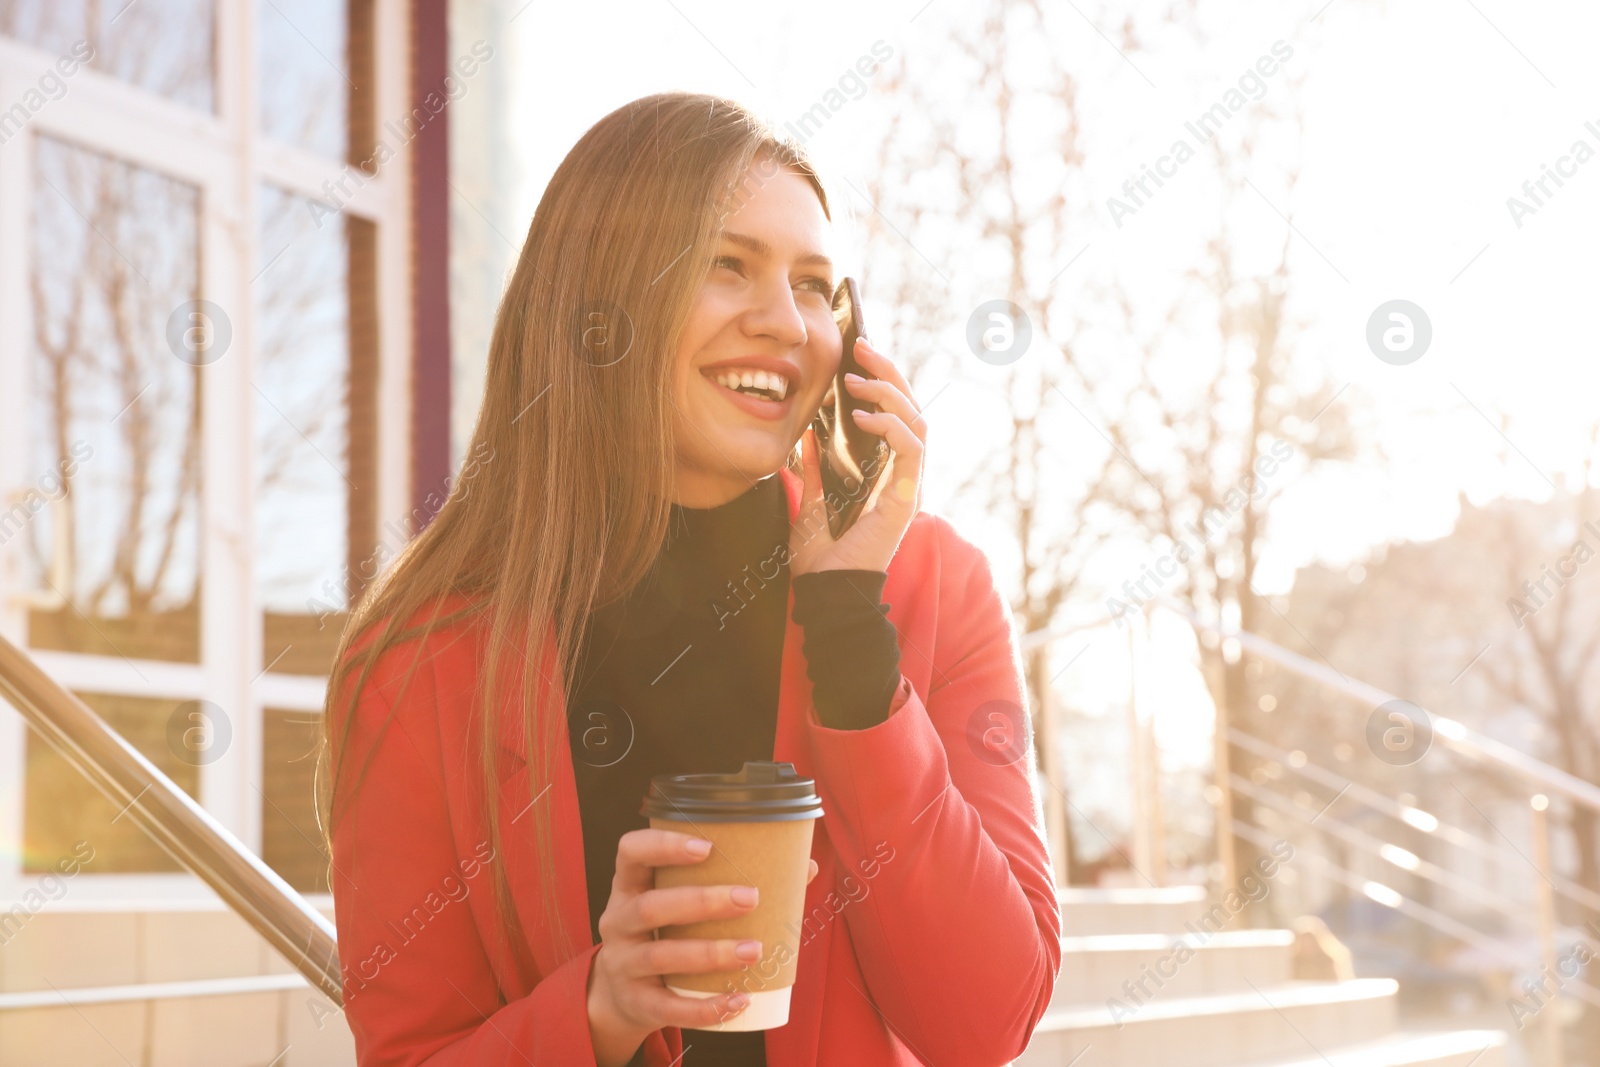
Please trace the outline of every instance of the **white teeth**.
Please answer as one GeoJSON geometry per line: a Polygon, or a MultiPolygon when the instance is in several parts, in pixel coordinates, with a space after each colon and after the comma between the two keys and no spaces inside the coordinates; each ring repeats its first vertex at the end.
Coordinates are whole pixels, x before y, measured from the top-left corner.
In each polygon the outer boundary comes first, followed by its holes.
{"type": "Polygon", "coordinates": [[[736,369],[731,371],[722,371],[715,374],[714,379],[717,383],[731,389],[752,388],[769,390],[781,401],[787,396],[788,382],[784,376],[762,370],[736,369]]]}

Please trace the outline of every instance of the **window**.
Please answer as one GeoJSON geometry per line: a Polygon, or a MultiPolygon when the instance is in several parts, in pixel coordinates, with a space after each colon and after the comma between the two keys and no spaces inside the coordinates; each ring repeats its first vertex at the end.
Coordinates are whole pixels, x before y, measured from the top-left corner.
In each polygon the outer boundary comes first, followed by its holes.
{"type": "Polygon", "coordinates": [[[200,492],[200,368],[185,348],[169,345],[169,322],[177,321],[180,335],[191,327],[178,316],[199,297],[199,191],[192,185],[41,135],[34,145],[32,314],[34,326],[32,467],[51,474],[52,500],[29,527],[30,643],[35,648],[76,651],[108,656],[197,662],[199,657],[197,524],[200,492]]]}
{"type": "Polygon", "coordinates": [[[211,0],[163,0],[159,3],[98,2],[94,0],[8,0],[0,6],[0,36],[16,38],[53,54],[70,53],[79,42],[86,44],[91,67],[192,108],[208,112],[214,107],[214,15],[211,0]]]}
{"type": "Polygon", "coordinates": [[[269,708],[264,711],[264,732],[262,786],[267,805],[263,813],[262,858],[293,887],[304,892],[327,892],[329,859],[323,845],[314,804],[313,791],[320,715],[269,708]]]}
{"type": "Polygon", "coordinates": [[[258,8],[263,68],[277,72],[271,93],[262,92],[261,128],[269,136],[316,153],[327,161],[328,184],[308,197],[267,184],[260,192],[260,263],[253,287],[262,331],[257,363],[258,435],[258,591],[264,611],[262,660],[278,673],[327,675],[350,605],[373,575],[377,534],[376,389],[378,374],[376,229],[348,209],[347,198],[375,175],[346,165],[371,157],[374,102],[373,12],[370,0],[342,4],[313,0],[288,1],[258,8]]]}
{"type": "MultiPolygon", "coordinates": [[[[85,783],[82,777],[34,733],[27,740],[24,810],[24,873],[52,871],[60,858],[71,854],[77,841],[86,841],[95,849],[91,873],[178,871],[180,866],[140,828],[127,812],[85,783]]],[[[196,702],[86,693],[77,695],[172,780],[192,796],[199,795],[199,769],[216,738],[215,725],[196,702]]]]}
{"type": "MultiPolygon", "coordinates": [[[[231,831],[304,891],[327,889],[311,789],[323,684],[350,603],[372,574],[381,515],[395,541],[408,523],[410,191],[403,157],[380,170],[358,170],[351,161],[372,158],[379,98],[407,113],[406,8],[363,0],[139,0],[0,0],[0,383],[0,632],[28,650],[231,831]]],[[[168,856],[8,711],[0,711],[0,858],[0,895],[87,839],[97,856],[79,894],[124,897],[189,881],[168,856]]]]}
{"type": "Polygon", "coordinates": [[[265,613],[263,661],[280,673],[327,675],[350,601],[371,577],[375,536],[374,387],[376,382],[373,226],[329,211],[317,202],[267,185],[261,192],[261,265],[255,282],[260,326],[256,379],[258,480],[257,529],[259,591],[265,613]]]}

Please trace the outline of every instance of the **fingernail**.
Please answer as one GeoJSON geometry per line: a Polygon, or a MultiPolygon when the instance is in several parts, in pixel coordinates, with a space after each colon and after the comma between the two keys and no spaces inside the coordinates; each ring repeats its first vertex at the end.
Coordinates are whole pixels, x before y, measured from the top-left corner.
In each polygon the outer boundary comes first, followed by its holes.
{"type": "Polygon", "coordinates": [[[851,409],[853,416],[860,418],[868,417],[872,413],[860,408],[851,409]]]}
{"type": "Polygon", "coordinates": [[[702,857],[709,855],[712,848],[712,843],[704,839],[694,838],[687,842],[687,850],[692,854],[702,857]]]}
{"type": "Polygon", "coordinates": [[[755,960],[760,958],[762,944],[759,940],[748,940],[739,943],[734,950],[737,958],[745,960],[755,960]]]}
{"type": "Polygon", "coordinates": [[[741,993],[737,993],[729,997],[728,1006],[732,1011],[738,1011],[747,1007],[750,1002],[748,996],[741,993]]]}
{"type": "Polygon", "coordinates": [[[865,380],[863,376],[858,375],[853,372],[847,372],[845,376],[846,380],[852,382],[861,382],[865,380]]]}
{"type": "Polygon", "coordinates": [[[743,886],[732,887],[731,894],[732,900],[738,905],[747,907],[756,905],[758,898],[758,891],[755,887],[743,886]]]}

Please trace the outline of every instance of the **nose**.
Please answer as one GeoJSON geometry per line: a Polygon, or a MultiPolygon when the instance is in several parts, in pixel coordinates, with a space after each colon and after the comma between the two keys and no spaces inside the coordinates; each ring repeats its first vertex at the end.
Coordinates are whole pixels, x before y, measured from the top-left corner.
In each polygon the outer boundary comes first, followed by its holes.
{"type": "Polygon", "coordinates": [[[804,345],[808,338],[805,322],[796,305],[793,292],[785,278],[779,278],[757,290],[754,303],[743,316],[743,328],[749,335],[771,337],[787,347],[804,345]]]}

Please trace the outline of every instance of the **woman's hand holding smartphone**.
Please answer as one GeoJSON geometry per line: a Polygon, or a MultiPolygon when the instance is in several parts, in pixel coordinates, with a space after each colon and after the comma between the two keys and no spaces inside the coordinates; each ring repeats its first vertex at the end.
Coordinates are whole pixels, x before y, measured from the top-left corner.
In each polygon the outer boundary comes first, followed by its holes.
{"type": "Polygon", "coordinates": [[[852,279],[845,279],[835,302],[848,308],[849,318],[841,312],[842,341],[855,340],[853,356],[868,378],[846,371],[838,383],[852,398],[877,410],[836,403],[835,410],[848,411],[855,425],[851,434],[845,427],[834,427],[833,435],[842,439],[819,442],[815,423],[802,436],[803,487],[799,514],[791,530],[790,563],[792,575],[832,569],[886,570],[917,510],[926,442],[926,423],[914,401],[909,383],[890,359],[861,336],[859,296],[852,279]],[[839,484],[852,484],[823,467],[848,442],[847,460],[876,477],[865,500],[827,500],[828,495],[841,496],[839,484]],[[870,469],[882,459],[864,455],[874,436],[888,442],[888,465],[880,474],[870,469]]]}

